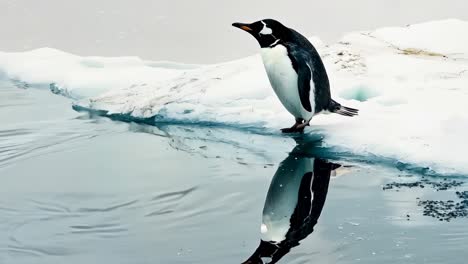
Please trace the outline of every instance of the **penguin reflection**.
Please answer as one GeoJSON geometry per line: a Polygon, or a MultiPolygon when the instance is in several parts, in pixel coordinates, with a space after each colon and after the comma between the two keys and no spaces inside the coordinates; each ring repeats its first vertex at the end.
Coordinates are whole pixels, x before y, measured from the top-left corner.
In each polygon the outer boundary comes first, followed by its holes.
{"type": "Polygon", "coordinates": [[[310,157],[300,152],[301,145],[298,145],[285,160],[281,163],[272,180],[265,202],[261,227],[261,239],[260,244],[254,253],[244,264],[276,263],[294,247],[299,245],[299,242],[313,232],[313,229],[317,222],[323,208],[326,199],[330,178],[331,172],[341,166],[330,162],[323,159],[310,157]]]}

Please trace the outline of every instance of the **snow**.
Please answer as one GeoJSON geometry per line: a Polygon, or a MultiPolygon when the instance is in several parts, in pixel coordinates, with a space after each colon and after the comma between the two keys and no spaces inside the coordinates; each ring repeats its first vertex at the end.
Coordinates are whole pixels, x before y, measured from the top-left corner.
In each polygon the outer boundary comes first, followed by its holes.
{"type": "Polygon", "coordinates": [[[144,61],[136,57],[120,57],[116,58],[94,57],[82,57],[49,48],[41,48],[30,52],[14,53],[4,53],[0,52],[0,72],[4,72],[9,78],[32,84],[41,85],[53,83],[75,99],[88,98],[92,97],[112,89],[122,89],[133,85],[137,79],[139,84],[152,81],[163,80],[176,77],[183,70],[199,67],[195,65],[187,65],[165,62],[160,62],[144,61]]]}
{"type": "MultiPolygon", "coordinates": [[[[468,166],[464,153],[468,146],[468,112],[465,108],[468,100],[468,22],[451,19],[401,27],[393,27],[347,34],[339,42],[327,46],[317,38],[311,39],[324,59],[330,79],[333,98],[344,105],[360,109],[359,117],[349,118],[331,114],[314,117],[308,132],[324,134],[324,143],[328,146],[361,155],[369,155],[398,160],[404,163],[430,168],[442,174],[468,174],[468,166]]],[[[103,111],[109,114],[120,114],[135,118],[153,118],[157,121],[194,123],[205,122],[245,127],[254,127],[277,133],[278,128],[290,126],[294,121],[277,99],[270,86],[259,55],[221,64],[209,65],[189,65],[166,62],[145,61],[135,57],[106,58],[102,57],[82,57],[48,48],[20,53],[0,53],[0,76],[37,86],[49,86],[54,91],[74,98],[76,106],[86,109],[103,111]]]]}

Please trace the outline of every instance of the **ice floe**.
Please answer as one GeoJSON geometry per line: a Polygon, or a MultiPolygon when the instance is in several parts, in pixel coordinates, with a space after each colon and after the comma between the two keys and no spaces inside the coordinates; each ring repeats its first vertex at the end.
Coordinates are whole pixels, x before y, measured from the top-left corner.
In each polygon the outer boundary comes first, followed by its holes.
{"type": "MultiPolygon", "coordinates": [[[[333,97],[342,104],[360,109],[359,117],[349,118],[336,115],[321,115],[314,118],[307,133],[318,133],[324,136],[324,144],[361,155],[379,156],[433,169],[443,174],[468,174],[468,164],[465,152],[468,147],[468,112],[466,108],[468,100],[468,22],[452,19],[405,26],[349,33],[336,43],[327,46],[315,37],[311,39],[323,57],[330,78],[333,97]]],[[[82,57],[49,48],[45,48],[27,52],[11,53],[0,52],[0,77],[31,86],[47,87],[54,92],[73,98],[76,109],[86,109],[106,115],[119,115],[128,120],[151,120],[155,122],[176,122],[221,124],[244,127],[254,127],[271,132],[292,124],[293,120],[276,98],[269,84],[260,57],[256,55],[234,61],[212,65],[190,65],[168,62],[146,61],[136,57],[107,58],[103,57],[82,57]]]]}

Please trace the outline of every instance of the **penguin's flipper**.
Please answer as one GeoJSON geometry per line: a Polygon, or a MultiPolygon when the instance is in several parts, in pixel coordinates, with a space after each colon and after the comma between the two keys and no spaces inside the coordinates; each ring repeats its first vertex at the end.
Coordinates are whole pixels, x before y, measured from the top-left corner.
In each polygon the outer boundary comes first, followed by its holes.
{"type": "Polygon", "coordinates": [[[310,100],[310,84],[312,76],[311,68],[305,63],[297,63],[298,83],[298,87],[300,100],[302,105],[307,111],[312,112],[312,110],[310,100]]]}

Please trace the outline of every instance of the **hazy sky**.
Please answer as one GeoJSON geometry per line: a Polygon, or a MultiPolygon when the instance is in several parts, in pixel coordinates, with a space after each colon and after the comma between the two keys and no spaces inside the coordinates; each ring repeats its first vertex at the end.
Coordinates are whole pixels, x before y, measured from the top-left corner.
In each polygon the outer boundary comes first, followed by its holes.
{"type": "Polygon", "coordinates": [[[237,29],[231,27],[232,21],[248,22],[266,18],[274,18],[308,36],[316,35],[328,42],[337,40],[343,33],[354,30],[364,30],[384,26],[403,25],[437,19],[450,18],[468,19],[468,0],[305,0],[301,1],[247,0],[224,1],[220,0],[95,0],[68,1],[64,0],[0,0],[0,51],[19,51],[42,47],[51,47],[82,55],[122,56],[134,55],[153,60],[171,60],[196,63],[206,63],[224,61],[246,56],[258,52],[258,46],[254,39],[237,29]]]}

